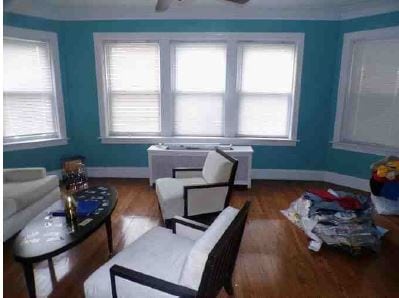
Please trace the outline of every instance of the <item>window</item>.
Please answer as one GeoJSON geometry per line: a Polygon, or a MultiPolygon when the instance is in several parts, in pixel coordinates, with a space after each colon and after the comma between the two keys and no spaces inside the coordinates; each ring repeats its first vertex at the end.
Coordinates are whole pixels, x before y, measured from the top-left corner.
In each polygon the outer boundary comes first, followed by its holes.
{"type": "Polygon", "coordinates": [[[109,43],[105,45],[106,61],[105,65],[106,69],[106,87],[109,106],[109,114],[108,121],[110,135],[159,135],[160,131],[160,67],[159,48],[157,43],[109,43]]]}
{"type": "Polygon", "coordinates": [[[336,121],[335,142],[334,147],[352,149],[374,153],[386,153],[399,150],[399,127],[398,123],[399,113],[399,27],[348,34],[345,37],[340,86],[339,112],[340,116],[336,121]]]}
{"type": "Polygon", "coordinates": [[[240,45],[241,71],[241,80],[239,90],[240,103],[239,106],[239,119],[238,134],[242,136],[247,136],[288,138],[290,133],[291,119],[290,115],[291,111],[293,92],[295,52],[295,45],[281,45],[253,43],[245,43],[240,45]]]}
{"type": "Polygon", "coordinates": [[[3,99],[4,118],[3,123],[3,139],[6,150],[30,148],[45,146],[66,144],[65,135],[65,127],[63,115],[61,88],[59,81],[59,73],[56,35],[53,33],[6,27],[3,45],[4,74],[3,99]]]}
{"type": "Polygon", "coordinates": [[[175,113],[174,124],[174,134],[178,136],[223,136],[224,125],[223,124],[223,112],[226,78],[226,46],[223,44],[200,44],[196,43],[192,44],[179,43],[174,46],[175,56],[174,79],[175,77],[174,96],[175,113]]]}
{"type": "Polygon", "coordinates": [[[296,131],[304,34],[300,33],[222,33],[94,33],[101,131],[102,142],[109,143],[187,142],[210,142],[246,144],[296,145],[296,131]]]}

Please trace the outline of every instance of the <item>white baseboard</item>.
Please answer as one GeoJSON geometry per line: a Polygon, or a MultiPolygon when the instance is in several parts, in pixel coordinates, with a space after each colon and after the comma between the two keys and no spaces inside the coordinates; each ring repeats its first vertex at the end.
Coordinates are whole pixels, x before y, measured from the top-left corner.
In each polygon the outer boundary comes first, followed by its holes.
{"type": "Polygon", "coordinates": [[[252,169],[252,179],[275,180],[293,180],[316,181],[322,181],[335,184],[365,191],[370,191],[369,186],[369,180],[352,176],[340,174],[338,173],[325,171],[307,170],[279,169],[252,169]]]}
{"type": "Polygon", "coordinates": [[[324,181],[324,171],[304,170],[280,169],[252,169],[252,179],[273,180],[295,180],[318,181],[324,181]]]}
{"type": "Polygon", "coordinates": [[[369,180],[351,176],[347,175],[340,174],[338,173],[325,171],[324,174],[324,181],[327,182],[339,185],[348,187],[365,191],[370,191],[369,182],[369,180]]]}
{"type": "Polygon", "coordinates": [[[61,169],[56,169],[58,170],[47,171],[47,175],[57,175],[59,179],[62,179],[62,173],[61,169]]]}
{"type": "MultiPolygon", "coordinates": [[[[369,191],[369,182],[368,180],[338,173],[325,171],[309,170],[281,169],[252,169],[252,179],[275,180],[292,180],[315,181],[322,181],[353,188],[365,191],[369,191]]],[[[118,178],[149,178],[149,169],[146,167],[87,167],[89,177],[118,178]]],[[[56,170],[52,171],[49,171],[48,174],[54,174],[61,177],[61,170],[56,170]]]]}
{"type": "Polygon", "coordinates": [[[87,167],[88,175],[90,177],[94,177],[115,178],[148,178],[149,176],[149,169],[146,167],[87,167]]]}

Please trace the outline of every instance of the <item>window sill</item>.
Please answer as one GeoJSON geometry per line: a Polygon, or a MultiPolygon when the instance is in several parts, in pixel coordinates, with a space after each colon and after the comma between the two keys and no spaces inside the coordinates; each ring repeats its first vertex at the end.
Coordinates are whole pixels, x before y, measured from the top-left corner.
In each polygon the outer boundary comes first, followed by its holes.
{"type": "Polygon", "coordinates": [[[42,148],[55,146],[59,146],[68,144],[68,139],[64,138],[58,138],[56,139],[47,139],[33,140],[17,142],[9,143],[4,143],[3,146],[3,150],[6,151],[12,151],[30,149],[42,148]]]}
{"type": "Polygon", "coordinates": [[[334,149],[338,149],[363,153],[379,155],[386,155],[399,154],[399,148],[390,147],[377,145],[371,145],[355,143],[335,142],[332,143],[332,148],[334,149]]]}
{"type": "Polygon", "coordinates": [[[298,140],[294,140],[273,138],[253,138],[239,137],[235,138],[221,137],[159,137],[151,136],[147,137],[143,136],[132,137],[118,137],[104,137],[100,138],[103,144],[143,144],[166,143],[219,143],[223,144],[244,145],[257,145],[280,146],[296,146],[298,140]]]}

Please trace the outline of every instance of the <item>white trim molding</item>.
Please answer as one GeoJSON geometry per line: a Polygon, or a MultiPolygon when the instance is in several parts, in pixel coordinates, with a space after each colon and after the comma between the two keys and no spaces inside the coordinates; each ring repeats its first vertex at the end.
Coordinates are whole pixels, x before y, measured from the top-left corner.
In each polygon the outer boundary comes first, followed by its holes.
{"type": "Polygon", "coordinates": [[[288,32],[264,33],[238,33],[224,32],[180,33],[172,32],[156,33],[152,32],[147,33],[95,32],[93,35],[95,51],[96,70],[101,141],[106,144],[113,143],[144,143],[148,144],[164,142],[173,143],[208,143],[212,142],[245,145],[296,146],[300,95],[304,44],[305,34],[288,32]],[[173,99],[172,94],[173,64],[171,51],[175,42],[222,42],[226,44],[228,64],[226,71],[225,116],[227,120],[235,117],[226,117],[226,113],[237,111],[237,104],[230,100],[226,102],[226,97],[235,98],[238,94],[236,78],[238,76],[237,67],[231,67],[232,64],[238,64],[239,58],[237,54],[237,49],[240,43],[249,41],[262,43],[291,44],[295,45],[294,79],[292,105],[290,113],[290,123],[289,134],[286,138],[256,137],[243,137],[237,136],[236,119],[232,121],[225,121],[224,137],[188,137],[172,136],[173,126],[173,99]],[[105,61],[104,44],[110,42],[154,42],[159,43],[161,67],[161,131],[159,135],[111,135],[109,131],[108,106],[104,65],[105,61]]]}
{"type": "Polygon", "coordinates": [[[347,175],[341,174],[338,173],[325,171],[324,174],[323,181],[325,182],[332,183],[334,184],[352,188],[361,190],[369,192],[370,191],[369,180],[347,175]]]}
{"type": "MultiPolygon", "coordinates": [[[[268,180],[281,180],[304,181],[321,181],[364,191],[368,192],[370,191],[369,184],[369,180],[347,175],[327,171],[309,170],[283,169],[252,169],[251,179],[268,180]]],[[[89,177],[96,178],[149,178],[149,167],[87,167],[89,177]]],[[[51,174],[59,176],[61,179],[61,170],[48,171],[49,176],[51,174]]]]}
{"type": "Polygon", "coordinates": [[[315,181],[323,181],[324,177],[324,171],[308,170],[303,170],[281,169],[252,169],[252,179],[271,180],[292,180],[315,181]]]}
{"type": "Polygon", "coordinates": [[[13,143],[4,144],[3,149],[4,152],[20,150],[31,149],[50,147],[66,145],[68,144],[68,139],[66,138],[58,138],[54,139],[44,139],[28,141],[13,143]]]}
{"type": "Polygon", "coordinates": [[[107,5],[101,5],[92,0],[93,5],[88,5],[86,1],[73,1],[71,5],[62,4],[56,5],[61,1],[34,1],[34,6],[30,1],[8,1],[4,5],[4,11],[54,20],[70,21],[85,20],[127,20],[138,19],[143,20],[160,19],[164,20],[173,19],[263,19],[290,20],[341,20],[369,16],[397,11],[399,10],[399,3],[394,0],[372,0],[354,1],[348,4],[336,4],[321,0],[319,5],[312,1],[308,5],[302,1],[296,5],[294,0],[291,5],[286,1],[276,2],[268,4],[266,0],[262,5],[249,2],[246,6],[222,1],[215,1],[215,5],[203,4],[199,1],[175,1],[167,11],[160,13],[155,12],[155,1],[142,1],[141,5],[132,1],[130,5],[126,3],[118,4],[113,2],[107,5]]]}
{"type": "Polygon", "coordinates": [[[146,167],[87,167],[88,176],[91,177],[96,177],[117,178],[148,178],[149,176],[149,169],[146,167]]]}
{"type": "Polygon", "coordinates": [[[368,144],[346,143],[340,142],[335,142],[337,143],[332,143],[333,150],[334,149],[338,149],[342,150],[358,152],[362,153],[373,154],[384,156],[389,155],[399,155],[399,148],[397,149],[395,148],[378,145],[368,144]]]}
{"type": "Polygon", "coordinates": [[[3,138],[4,151],[10,151],[28,149],[40,148],[44,147],[65,145],[69,142],[66,133],[66,127],[63,95],[62,88],[58,41],[57,33],[53,32],[27,29],[8,26],[4,26],[4,38],[8,37],[12,38],[35,41],[39,41],[47,43],[49,45],[51,66],[52,66],[53,81],[55,100],[53,110],[57,136],[44,136],[40,138],[15,140],[5,143],[3,138]]]}
{"type": "Polygon", "coordinates": [[[369,180],[347,175],[327,171],[309,170],[280,169],[279,169],[252,169],[252,179],[277,180],[289,180],[312,181],[320,181],[361,190],[364,191],[370,191],[369,184],[369,180]]]}
{"type": "Polygon", "coordinates": [[[300,140],[295,140],[264,138],[244,138],[212,137],[195,138],[185,137],[106,137],[104,138],[100,138],[103,144],[125,144],[127,143],[144,144],[171,143],[180,144],[185,143],[194,144],[203,143],[207,144],[212,143],[224,144],[241,145],[257,145],[280,146],[289,146],[287,147],[295,146],[300,140]]]}
{"type": "Polygon", "coordinates": [[[332,143],[332,148],[380,155],[399,153],[399,148],[397,148],[375,144],[355,142],[344,140],[342,133],[344,129],[345,107],[348,100],[348,94],[347,96],[351,76],[353,49],[355,42],[363,40],[382,40],[391,38],[395,38],[399,39],[399,26],[396,26],[379,29],[345,33],[344,37],[340,68],[340,75],[337,96],[337,101],[335,117],[334,132],[332,143]]]}

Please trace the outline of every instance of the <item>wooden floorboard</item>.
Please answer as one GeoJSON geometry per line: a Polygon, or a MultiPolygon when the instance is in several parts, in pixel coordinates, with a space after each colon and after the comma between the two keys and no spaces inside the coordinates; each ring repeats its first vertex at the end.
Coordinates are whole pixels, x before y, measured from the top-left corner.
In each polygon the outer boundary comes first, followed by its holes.
{"type": "MultiPolygon", "coordinates": [[[[234,190],[231,203],[234,207],[241,207],[246,200],[251,200],[252,204],[234,274],[235,297],[399,297],[399,216],[375,216],[376,223],[390,230],[383,239],[380,254],[370,253],[355,257],[327,247],[322,247],[321,251],[317,253],[307,250],[308,240],[304,233],[282,216],[280,210],[286,208],[308,188],[323,187],[331,187],[332,185],[319,182],[277,181],[254,181],[252,190],[234,190]]],[[[39,297],[84,297],[83,284],[86,278],[107,260],[108,255],[105,226],[96,232],[78,246],[54,258],[54,263],[57,281],[52,283],[47,262],[35,264],[36,291],[39,297]]],[[[114,248],[117,253],[151,228],[160,224],[160,215],[154,189],[150,188],[146,179],[92,179],[90,185],[112,185],[117,188],[119,196],[118,204],[112,218],[114,248]]],[[[21,266],[12,259],[12,239],[3,245],[4,267],[3,283],[4,287],[4,297],[28,297],[21,266]]],[[[220,297],[228,297],[225,292],[221,290],[220,297]]]]}

